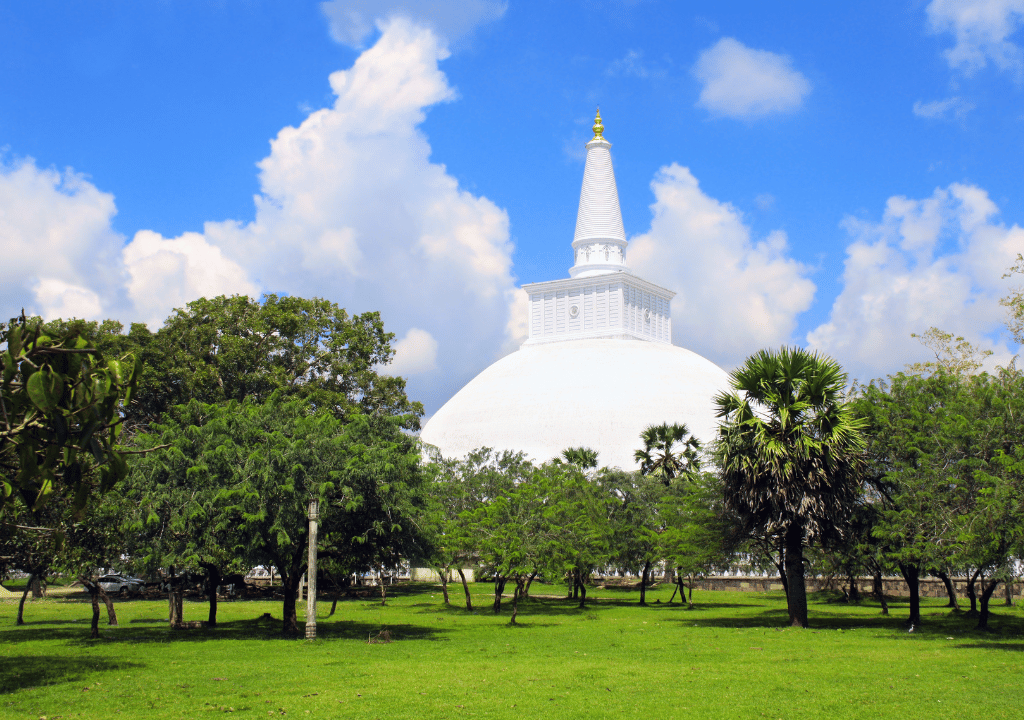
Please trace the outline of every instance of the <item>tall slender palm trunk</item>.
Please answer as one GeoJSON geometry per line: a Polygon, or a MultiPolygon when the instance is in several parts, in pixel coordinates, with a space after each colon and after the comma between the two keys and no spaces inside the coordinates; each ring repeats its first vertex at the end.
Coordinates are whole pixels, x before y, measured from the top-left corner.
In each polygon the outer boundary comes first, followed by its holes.
{"type": "Polygon", "coordinates": [[[803,559],[803,525],[797,520],[793,520],[786,532],[785,541],[786,545],[785,560],[785,565],[787,580],[787,601],[791,626],[796,627],[806,628],[808,624],[808,614],[803,559]]]}

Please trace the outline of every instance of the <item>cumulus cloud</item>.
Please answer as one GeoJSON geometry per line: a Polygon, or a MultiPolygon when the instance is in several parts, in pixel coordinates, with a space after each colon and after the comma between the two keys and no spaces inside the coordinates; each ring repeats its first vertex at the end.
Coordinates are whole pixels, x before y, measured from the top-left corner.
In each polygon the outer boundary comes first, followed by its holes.
{"type": "Polygon", "coordinates": [[[805,266],[787,256],[787,236],[778,230],[757,241],[735,207],[706,195],[689,169],[673,164],[658,171],[651,185],[655,198],[651,228],[646,234],[631,238],[627,261],[636,274],[677,292],[672,304],[673,342],[700,353],[728,368],[736,365],[757,348],[791,342],[797,316],[811,305],[815,290],[805,266]]]}
{"type": "MultiPolygon", "coordinates": [[[[397,17],[383,25],[381,38],[348,69],[331,74],[330,83],[336,97],[333,106],[311,113],[300,126],[283,128],[272,142],[270,154],[259,163],[260,194],[255,198],[256,216],[251,223],[207,222],[202,233],[167,240],[153,233],[139,233],[126,251],[136,278],[141,258],[152,258],[152,276],[178,270],[184,258],[204,257],[211,280],[239,282],[250,276],[266,291],[328,298],[353,312],[380,310],[387,328],[404,339],[390,371],[420,377],[409,385],[412,395],[430,405],[445,399],[494,358],[505,340],[513,280],[508,215],[488,199],[465,192],[443,166],[430,162],[431,147],[419,128],[429,106],[454,99],[455,93],[437,64],[449,55],[442,39],[429,29],[397,17]]],[[[200,290],[197,279],[193,288],[174,283],[184,295],[200,290]]]]}
{"type": "Polygon", "coordinates": [[[997,300],[1008,292],[1007,282],[1001,278],[1024,244],[1024,230],[1018,226],[1007,227],[997,221],[998,209],[982,188],[956,183],[936,190],[931,197],[915,200],[900,196],[890,198],[879,223],[847,218],[843,224],[854,240],[848,247],[841,293],[834,302],[829,320],[808,334],[808,346],[835,356],[856,377],[865,380],[898,371],[908,363],[931,359],[929,351],[909,336],[934,326],[956,334],[995,352],[991,362],[1006,362],[1015,351],[1002,340],[993,340],[1006,315],[997,300]]]}
{"type": "Polygon", "coordinates": [[[706,109],[714,115],[746,119],[752,119],[776,113],[785,113],[797,110],[811,90],[811,84],[801,73],[792,68],[790,57],[768,51],[749,48],[733,38],[724,38],[701,54],[691,72],[703,85],[697,105],[706,109]]]}
{"type": "Polygon", "coordinates": [[[127,289],[134,306],[134,316],[154,327],[158,327],[174,308],[182,307],[196,298],[238,294],[259,297],[260,288],[249,279],[247,272],[237,263],[225,257],[219,248],[210,245],[203,236],[197,233],[186,233],[172,240],[163,239],[158,233],[146,230],[138,232],[123,252],[123,260],[128,276],[127,289]]]}
{"type": "Polygon", "coordinates": [[[392,361],[384,371],[390,374],[398,376],[414,375],[433,370],[437,367],[437,359],[438,343],[430,333],[418,328],[410,328],[406,335],[394,345],[395,355],[392,361]]]}
{"type": "Polygon", "coordinates": [[[82,175],[69,170],[40,169],[31,158],[0,164],[0,238],[3,244],[3,259],[0,263],[0,317],[6,319],[19,313],[23,307],[29,313],[53,317],[58,313],[65,317],[98,318],[104,307],[124,307],[124,293],[118,253],[124,239],[112,230],[111,221],[116,212],[113,196],[98,189],[82,175]]]}
{"type": "Polygon", "coordinates": [[[411,18],[433,29],[436,34],[453,43],[467,35],[480,25],[499,19],[505,12],[507,4],[499,0],[328,0],[319,6],[327,19],[331,36],[336,42],[360,49],[379,23],[399,15],[411,18]]]}
{"type": "Polygon", "coordinates": [[[1024,77],[1024,54],[1021,47],[1008,39],[1018,30],[1024,21],[1024,0],[932,0],[926,10],[930,29],[936,33],[952,33],[957,44],[943,53],[950,67],[969,75],[987,66],[990,61],[999,69],[1011,72],[1020,80],[1024,77]]]}
{"type": "Polygon", "coordinates": [[[970,111],[976,106],[960,97],[951,97],[946,99],[928,102],[916,101],[913,106],[913,112],[916,116],[928,119],[950,119],[963,120],[970,111]]]}
{"type": "Polygon", "coordinates": [[[260,194],[256,196],[254,221],[208,221],[201,230],[169,239],[149,230],[138,231],[129,243],[110,229],[115,201],[77,173],[38,169],[31,161],[0,168],[0,234],[5,244],[5,262],[0,263],[0,304],[11,314],[28,298],[35,301],[31,310],[51,316],[114,317],[157,324],[175,308],[201,296],[271,292],[328,298],[353,312],[380,311],[387,329],[401,337],[392,370],[414,376],[409,393],[432,407],[452,394],[500,352],[512,327],[509,309],[515,295],[507,214],[488,199],[464,191],[442,165],[430,162],[431,146],[419,128],[429,107],[456,96],[438,64],[448,55],[444,41],[428,28],[397,17],[381,25],[381,38],[347,69],[329,76],[336,98],[333,106],[313,112],[297,127],[283,128],[272,142],[270,154],[259,163],[260,194]]]}

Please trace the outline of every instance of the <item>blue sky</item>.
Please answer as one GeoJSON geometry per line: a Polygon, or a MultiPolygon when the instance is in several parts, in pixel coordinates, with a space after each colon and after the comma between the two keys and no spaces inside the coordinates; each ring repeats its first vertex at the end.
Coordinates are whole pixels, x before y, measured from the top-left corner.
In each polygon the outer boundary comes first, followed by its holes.
{"type": "Polygon", "coordinates": [[[636,272],[675,291],[674,340],[729,368],[760,347],[792,342],[833,354],[861,380],[883,375],[930,354],[909,336],[934,325],[964,335],[1006,361],[1018,350],[1002,332],[999,302],[1013,283],[1000,277],[1024,246],[1024,31],[1024,0],[828,3],[602,1],[553,3],[482,0],[293,3],[249,2],[6,3],[0,11],[0,312],[147,321],[155,329],[171,309],[203,294],[271,292],[325,296],[355,311],[380,309],[400,344],[395,365],[431,413],[469,378],[523,339],[521,283],[566,277],[587,139],[598,104],[612,145],[631,265],[636,272]]]}

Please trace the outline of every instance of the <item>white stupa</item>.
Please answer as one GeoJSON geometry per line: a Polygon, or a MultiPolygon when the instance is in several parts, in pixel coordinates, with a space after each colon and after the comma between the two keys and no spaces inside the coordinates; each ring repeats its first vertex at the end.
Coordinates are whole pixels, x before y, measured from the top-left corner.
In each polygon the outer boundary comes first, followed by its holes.
{"type": "Polygon", "coordinates": [[[598,111],[593,138],[589,143],[573,247],[575,261],[567,279],[523,285],[529,297],[529,336],[520,349],[492,364],[452,397],[422,429],[421,440],[437,447],[445,457],[460,457],[480,447],[523,451],[537,461],[550,460],[568,447],[588,446],[598,451],[600,465],[635,470],[634,451],[642,446],[639,435],[650,424],[683,422],[704,443],[715,437],[714,395],[728,388],[728,375],[710,360],[672,344],[670,302],[675,293],[633,275],[625,264],[627,247],[608,142],[598,111]]]}

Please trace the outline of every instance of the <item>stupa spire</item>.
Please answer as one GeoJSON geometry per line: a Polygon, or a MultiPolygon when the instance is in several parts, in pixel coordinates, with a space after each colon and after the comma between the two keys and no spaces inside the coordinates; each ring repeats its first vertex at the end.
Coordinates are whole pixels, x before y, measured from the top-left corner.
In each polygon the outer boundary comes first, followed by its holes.
{"type": "Polygon", "coordinates": [[[598,107],[593,128],[594,136],[586,145],[587,155],[573,246],[575,263],[569,272],[571,277],[584,277],[601,274],[626,271],[625,259],[626,241],[610,152],[611,144],[603,136],[604,128],[598,107]]]}

